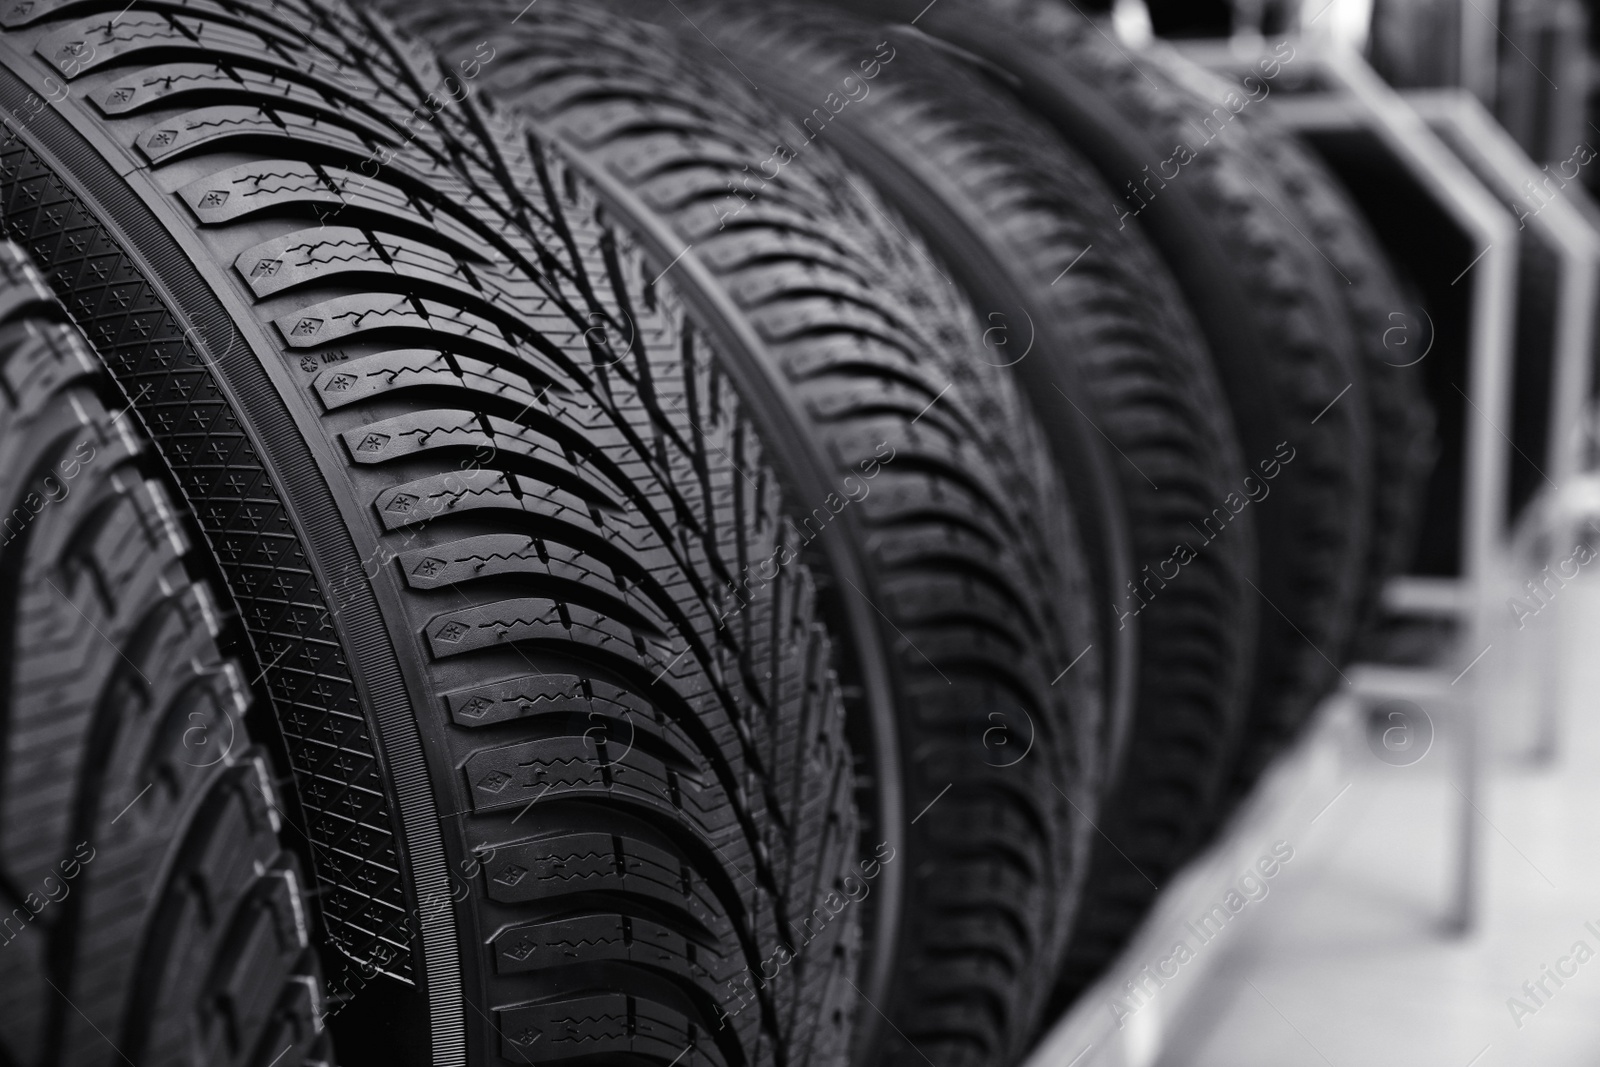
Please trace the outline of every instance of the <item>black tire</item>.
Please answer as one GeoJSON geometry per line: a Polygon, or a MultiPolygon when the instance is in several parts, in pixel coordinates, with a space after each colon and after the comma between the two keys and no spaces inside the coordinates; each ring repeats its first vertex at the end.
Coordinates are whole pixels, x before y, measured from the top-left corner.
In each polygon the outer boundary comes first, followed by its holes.
{"type": "MultiPolygon", "coordinates": [[[[489,76],[501,98],[531,112],[629,190],[637,210],[661,211],[738,315],[751,322],[811,418],[812,430],[845,480],[882,440],[895,449],[870,488],[816,544],[845,537],[873,583],[857,591],[836,580],[828,592],[834,618],[865,593],[883,613],[874,622],[892,649],[910,828],[903,847],[908,886],[898,950],[891,958],[872,940],[884,984],[864,989],[863,1026],[883,1012],[893,1027],[856,1048],[857,1062],[999,1064],[1018,1055],[1044,1002],[1037,975],[1054,963],[1082,872],[1097,780],[1099,666],[1092,654],[1062,679],[1062,672],[1095,638],[1081,552],[1048,455],[1011,380],[975,359],[982,330],[923,250],[821,143],[795,154],[778,178],[730,202],[728,185],[755,172],[752,149],[791,135],[718,54],[689,32],[622,23],[618,13],[547,2],[525,11],[503,38],[507,59],[489,76]],[[1004,733],[1020,748],[1029,728],[1015,709],[1023,708],[1036,731],[1033,756],[1009,768],[1004,733]]],[[[453,13],[403,2],[420,34],[458,48],[477,38],[453,13]]],[[[523,4],[492,7],[477,29],[503,25],[523,4]]],[[[726,46],[732,14],[699,24],[726,46]]]]}
{"type": "Polygon", "coordinates": [[[1407,571],[1415,556],[1427,486],[1438,451],[1434,414],[1417,361],[1426,353],[1422,341],[1406,324],[1413,323],[1416,301],[1408,297],[1379,242],[1341,184],[1325,165],[1290,132],[1263,121],[1256,126],[1255,150],[1276,175],[1307,223],[1307,235],[1350,283],[1337,287],[1358,346],[1372,430],[1372,517],[1355,632],[1343,658],[1352,658],[1363,639],[1373,636],[1383,617],[1382,592],[1388,580],[1407,571]]]}
{"type": "Polygon", "coordinates": [[[252,698],[239,664],[219,651],[220,608],[203,579],[190,571],[190,545],[162,482],[151,476],[149,444],[114,405],[116,390],[16,244],[0,243],[0,620],[0,1062],[21,1067],[38,1064],[303,1065],[331,1062],[319,963],[308,936],[310,913],[297,862],[279,841],[282,820],[267,755],[251,743],[244,714],[252,698]]]}
{"type": "Polygon", "coordinates": [[[1209,343],[1240,438],[1243,461],[1265,493],[1258,504],[1238,494],[1213,505],[1218,529],[1227,530],[1231,512],[1254,509],[1260,550],[1261,622],[1252,697],[1228,792],[1240,797],[1338,679],[1338,658],[1349,645],[1363,586],[1371,495],[1371,432],[1357,348],[1335,290],[1345,283],[1311,243],[1291,197],[1258,154],[1245,122],[1211,116],[1212,104],[1187,84],[1189,67],[1158,47],[1133,58],[1068,4],[1050,0],[944,0],[921,13],[915,0],[865,0],[865,9],[907,21],[992,65],[1027,104],[1084,154],[1122,198],[1101,206],[1108,216],[1142,228],[1170,268],[1209,343]],[[1181,143],[1189,157],[1168,181],[1157,173],[1181,143]],[[1121,195],[1134,181],[1147,182],[1148,198],[1121,195]],[[1277,477],[1270,487],[1260,480],[1270,471],[1277,477]]]}
{"type": "Polygon", "coordinates": [[[4,230],[28,245],[149,428],[217,557],[264,669],[305,815],[329,938],[347,957],[392,976],[369,989],[417,989],[380,1026],[424,1031],[404,1043],[370,1031],[345,1044],[387,1062],[562,1062],[598,1056],[683,1066],[829,1062],[849,1036],[843,1002],[854,967],[854,916],[832,918],[782,980],[748,995],[732,980],[773,960],[791,943],[790,921],[844,892],[857,841],[841,703],[805,569],[790,566],[734,613],[723,595],[742,563],[790,548],[756,426],[714,353],[599,210],[589,190],[525,132],[482,106],[475,82],[496,56],[487,42],[470,61],[445,69],[374,16],[321,0],[207,4],[202,10],[78,1],[7,9],[0,100],[11,124],[0,154],[4,230]]]}
{"type": "MultiPolygon", "coordinates": [[[[1254,520],[1247,510],[1235,518],[1228,537],[1196,551],[1194,530],[1218,502],[1242,488],[1245,475],[1216,371],[1176,287],[1141,235],[1095,209],[1112,197],[1091,167],[1001,88],[924,39],[833,12],[778,6],[742,22],[721,10],[703,21],[723,49],[765,85],[791,89],[783,104],[804,107],[798,91],[861,76],[847,58],[870,54],[887,31],[898,56],[819,135],[877,184],[883,196],[926,235],[935,253],[992,325],[1013,334],[979,357],[1010,366],[1062,468],[1084,469],[1096,461],[1083,441],[1102,433],[1111,446],[1110,465],[1130,536],[1136,587],[1113,586],[1104,598],[1115,605],[1111,630],[1137,627],[1139,651],[1132,730],[1122,763],[1101,806],[1085,892],[1068,944],[1058,1002],[1091,980],[1142,918],[1157,889],[1190,854],[1214,810],[1248,698],[1257,623],[1254,520]]],[[[1056,905],[1070,916],[1075,903],[1064,897],[1056,905]]],[[[1112,571],[1113,561],[1094,558],[1096,569],[1112,571]]]]}

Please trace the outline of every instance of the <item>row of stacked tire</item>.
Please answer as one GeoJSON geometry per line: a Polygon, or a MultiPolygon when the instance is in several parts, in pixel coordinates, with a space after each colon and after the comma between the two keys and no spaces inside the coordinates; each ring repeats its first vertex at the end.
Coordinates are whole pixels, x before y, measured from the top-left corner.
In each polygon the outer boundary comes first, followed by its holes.
{"type": "Polygon", "coordinates": [[[1204,844],[1329,688],[1408,551],[1433,433],[1420,382],[1383,345],[1401,287],[1338,183],[1259,106],[1297,54],[1286,41],[1238,85],[1220,83],[1161,48],[1132,52],[1064,0],[804,5],[489,0],[467,6],[318,0],[10,0],[0,14],[0,224],[6,237],[0,351],[0,731],[0,1064],[427,1064],[1012,1064],[1114,956],[1170,875],[1204,844]]]}

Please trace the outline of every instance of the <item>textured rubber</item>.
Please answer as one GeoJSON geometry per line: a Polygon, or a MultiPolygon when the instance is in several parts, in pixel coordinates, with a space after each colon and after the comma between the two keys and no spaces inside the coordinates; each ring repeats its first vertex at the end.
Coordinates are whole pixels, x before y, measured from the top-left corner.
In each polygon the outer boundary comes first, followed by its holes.
{"type": "MultiPolygon", "coordinates": [[[[499,97],[536,115],[668,220],[765,341],[837,465],[837,478],[853,502],[816,541],[849,536],[877,585],[856,591],[836,582],[824,595],[835,605],[869,594],[894,650],[910,829],[903,850],[909,881],[900,951],[890,960],[886,994],[861,1007],[864,1026],[881,1010],[893,1024],[880,1048],[869,1039],[857,1048],[857,1063],[1004,1062],[1019,1051],[1043,998],[1036,974],[1054,962],[1082,873],[1095,787],[1100,669],[1095,653],[1062,674],[1094,639],[1083,562],[1049,457],[1010,378],[978,359],[982,329],[921,248],[819,138],[808,143],[754,98],[735,70],[669,10],[670,28],[626,24],[618,11],[655,15],[653,4],[606,10],[547,1],[520,14],[488,79],[499,97]],[[758,166],[776,143],[789,145],[779,175],[758,166]]],[[[510,2],[490,9],[477,27],[439,8],[399,3],[420,35],[460,49],[521,9],[510,2]]],[[[694,19],[727,51],[742,31],[737,11],[694,19]]]]}
{"type": "Polygon", "coordinates": [[[1372,519],[1354,642],[1371,635],[1382,617],[1382,588],[1390,578],[1406,572],[1415,555],[1427,485],[1438,452],[1433,411],[1426,394],[1414,339],[1395,327],[1411,320],[1414,301],[1408,299],[1378,241],[1345,190],[1325,165],[1289,131],[1261,122],[1255,141],[1256,152],[1276,174],[1306,222],[1308,236],[1349,283],[1338,287],[1358,346],[1372,425],[1372,519]]]}
{"type": "MultiPolygon", "coordinates": [[[[1338,678],[1337,658],[1351,643],[1367,555],[1372,470],[1370,421],[1357,348],[1336,291],[1344,282],[1305,235],[1307,223],[1270,168],[1257,156],[1252,132],[1228,107],[1214,114],[1212,105],[1185,82],[1188,66],[1158,46],[1133,58],[1091,22],[1059,0],[942,0],[919,18],[914,1],[866,0],[866,9],[917,22],[918,29],[969,51],[1000,72],[1017,94],[1091,160],[1119,197],[1098,207],[1121,224],[1141,226],[1171,269],[1211,347],[1252,480],[1211,505],[1211,517],[1197,533],[1208,545],[1229,534],[1236,514],[1254,512],[1260,547],[1258,591],[1263,601],[1253,691],[1229,793],[1240,796],[1338,678]]],[[[1294,61],[1290,45],[1279,65],[1294,61]]]]}
{"type": "Polygon", "coordinates": [[[1108,590],[1114,627],[1139,629],[1134,725],[1119,773],[1101,806],[1087,882],[1063,972],[1092,978],[1142,917],[1160,884],[1186,859],[1211,815],[1247,704],[1260,599],[1251,587],[1257,555],[1252,514],[1239,514],[1228,537],[1197,551],[1195,529],[1245,476],[1216,371],[1174,283],[1139,232],[1095,209],[1112,197],[1088,164],[981,71],[927,38],[830,12],[772,7],[754,31],[713,32],[731,55],[764,70],[791,63],[793,83],[839,86],[855,95],[820,135],[876,183],[884,196],[926,235],[952,276],[988,314],[986,360],[1011,368],[1062,466],[1086,467],[1096,461],[1083,436],[1106,441],[1118,493],[1127,510],[1136,582],[1108,590]],[[867,83],[849,58],[869,54],[887,32],[897,56],[867,83]]]}
{"type": "Polygon", "coordinates": [[[580,181],[523,129],[483,107],[475,82],[496,60],[490,43],[448,69],[370,14],[319,1],[111,4],[60,0],[16,4],[0,14],[0,105],[15,116],[0,154],[4,227],[34,250],[161,448],[216,554],[261,660],[289,750],[331,939],[349,957],[418,984],[428,1003],[428,1045],[408,1052],[437,1065],[632,1056],[639,1062],[718,1065],[827,1062],[848,1038],[847,985],[855,964],[853,918],[828,921],[780,979],[750,992],[734,983],[793,946],[790,926],[845,891],[857,840],[842,704],[805,568],[793,565],[734,608],[725,592],[744,564],[793,550],[756,427],[709,346],[580,181]],[[26,115],[22,81],[47,98],[26,115]]]}
{"type": "Polygon", "coordinates": [[[191,551],[162,482],[150,476],[151,450],[124,410],[111,409],[116,390],[16,244],[0,243],[0,708],[0,1063],[13,1064],[305,1065],[330,1062],[323,991],[298,864],[278,841],[284,827],[267,756],[251,743],[244,716],[252,698],[239,664],[219,652],[220,615],[212,592],[186,567],[191,551]]]}

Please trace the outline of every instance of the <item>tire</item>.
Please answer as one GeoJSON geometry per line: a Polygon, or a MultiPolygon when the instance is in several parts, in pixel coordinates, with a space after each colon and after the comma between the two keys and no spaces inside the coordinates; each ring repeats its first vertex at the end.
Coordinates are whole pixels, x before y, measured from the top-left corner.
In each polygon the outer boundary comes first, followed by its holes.
{"type": "Polygon", "coordinates": [[[151,476],[149,444],[118,408],[115,389],[16,244],[0,243],[0,615],[0,1063],[33,1064],[304,1065],[331,1063],[319,962],[308,937],[310,912],[297,861],[279,842],[284,827],[267,754],[251,743],[244,714],[252,699],[239,663],[219,651],[220,615],[213,593],[191,569],[191,547],[161,480],[151,476]]]}
{"type": "Polygon", "coordinates": [[[1341,661],[1351,658],[1364,640],[1373,636],[1382,620],[1382,590],[1389,579],[1404,573],[1414,561],[1429,477],[1438,451],[1434,416],[1414,349],[1396,323],[1408,321],[1415,301],[1408,298],[1380,244],[1343,187],[1314,154],[1289,132],[1262,121],[1256,128],[1256,148],[1307,222],[1307,235],[1350,283],[1337,288],[1359,350],[1372,430],[1372,513],[1363,582],[1352,641],[1341,661]]]}
{"type": "Polygon", "coordinates": [[[482,105],[475,82],[496,56],[486,43],[469,62],[445,69],[374,16],[320,0],[216,4],[178,16],[144,5],[19,5],[4,15],[0,106],[12,118],[0,154],[4,230],[33,251],[154,439],[215,554],[260,660],[288,750],[331,944],[403,995],[378,1030],[357,1028],[345,1045],[386,1062],[564,1062],[598,1056],[717,1065],[823,1062],[849,1035],[840,1002],[854,968],[855,918],[831,920],[786,980],[747,997],[731,980],[778,957],[790,920],[845,889],[857,838],[841,698],[805,569],[792,566],[730,613],[722,593],[743,560],[770,558],[786,546],[776,486],[755,422],[677,300],[599,212],[591,191],[526,133],[482,105]],[[621,355],[610,344],[626,320],[640,328],[621,355]],[[416,1041],[387,1033],[422,1022],[416,1041]]]}
{"type": "MultiPolygon", "coordinates": [[[[1243,487],[1245,474],[1215,369],[1173,281],[1140,234],[1093,209],[1112,197],[1085,161],[978,70],[920,38],[833,12],[779,6],[754,19],[735,19],[720,10],[703,22],[737,64],[751,70],[792,109],[805,107],[799,86],[837,85],[856,71],[846,57],[870,55],[887,32],[898,56],[819,135],[874,180],[885,199],[924,234],[948,271],[992,323],[983,360],[1008,365],[1063,470],[1094,464],[1098,448],[1085,448],[1085,439],[1105,435],[1118,505],[1128,517],[1114,526],[1131,537],[1134,582],[1110,588],[1111,631],[1138,629],[1138,654],[1132,734],[1101,808],[1081,906],[1065,895],[1055,903],[1064,915],[1076,915],[1061,968],[1071,991],[1091,980],[1141,920],[1156,891],[1189,855],[1213,814],[1248,699],[1259,599],[1249,583],[1255,578],[1254,517],[1246,510],[1236,518],[1227,538],[1195,551],[1196,532],[1216,504],[1243,487]]],[[[1115,564],[1091,555],[1102,573],[1115,564]]]]}
{"type": "Polygon", "coordinates": [[[1371,429],[1357,349],[1336,291],[1344,282],[1305,237],[1307,222],[1258,153],[1251,130],[1227,113],[1216,119],[1189,66],[1159,46],[1132,60],[1087,20],[1056,0],[943,0],[918,18],[917,3],[871,0],[864,8],[887,18],[916,19],[917,29],[969,52],[1007,79],[1019,97],[1089,159],[1112,188],[1149,194],[1105,203],[1107,216],[1143,229],[1175,277],[1213,354],[1255,488],[1215,503],[1204,533],[1210,541],[1225,535],[1232,513],[1253,508],[1258,532],[1261,618],[1251,699],[1228,793],[1240,797],[1338,679],[1338,658],[1349,645],[1363,588],[1371,494],[1371,429]],[[1162,178],[1161,163],[1176,159],[1178,143],[1190,149],[1174,177],[1162,178]]]}
{"type": "MultiPolygon", "coordinates": [[[[778,178],[731,201],[728,186],[755,172],[752,148],[789,135],[716,52],[688,34],[623,21],[618,11],[651,14],[646,4],[604,11],[544,2],[522,13],[504,39],[505,63],[488,75],[497,94],[561,134],[595,168],[623,184],[637,211],[663,214],[733,314],[750,323],[811,421],[809,432],[832,459],[835,483],[855,497],[865,484],[858,474],[881,441],[891,448],[870,486],[815,543],[846,541],[872,583],[856,590],[830,575],[830,618],[865,596],[882,613],[871,620],[895,655],[892,663],[909,825],[901,851],[909,884],[893,956],[883,948],[895,931],[874,930],[862,1025],[882,1013],[891,1024],[856,1045],[861,1063],[1006,1063],[1020,1052],[1042,1004],[1037,969],[1052,965],[1086,854],[1100,741],[1098,657],[1062,672],[1095,638],[1081,550],[1054,471],[1015,386],[995,369],[968,358],[981,344],[981,328],[918,245],[823,144],[795,153],[778,178]],[[1033,722],[1033,756],[1010,768],[1001,741],[1023,742],[1028,725],[1033,722]]],[[[457,50],[518,14],[519,4],[491,8],[476,27],[437,9],[405,4],[413,31],[457,50]]],[[[724,48],[733,31],[719,17],[713,33],[724,48]]]]}

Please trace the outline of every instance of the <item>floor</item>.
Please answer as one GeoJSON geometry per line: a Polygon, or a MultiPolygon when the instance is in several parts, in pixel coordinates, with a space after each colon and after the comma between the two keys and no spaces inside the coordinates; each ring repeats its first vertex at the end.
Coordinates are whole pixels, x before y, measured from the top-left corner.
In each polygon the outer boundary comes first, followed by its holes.
{"type": "Polygon", "coordinates": [[[1390,766],[1364,751],[1347,751],[1339,762],[1348,786],[1309,822],[1301,822],[1293,861],[1284,865],[1266,897],[1248,906],[1249,922],[1233,924],[1182,1010],[1163,1024],[1158,1067],[1504,1067],[1518,1063],[1548,1067],[1600,1063],[1600,769],[1600,719],[1592,696],[1600,691],[1600,613],[1600,582],[1562,589],[1566,693],[1554,758],[1543,762],[1529,757],[1535,734],[1528,695],[1537,690],[1541,650],[1554,638],[1547,619],[1521,633],[1507,632],[1474,667],[1496,694],[1479,811],[1482,868],[1479,920],[1469,935],[1452,937],[1440,925],[1447,908],[1457,813],[1463,810],[1447,731],[1426,755],[1409,766],[1390,766]]]}

